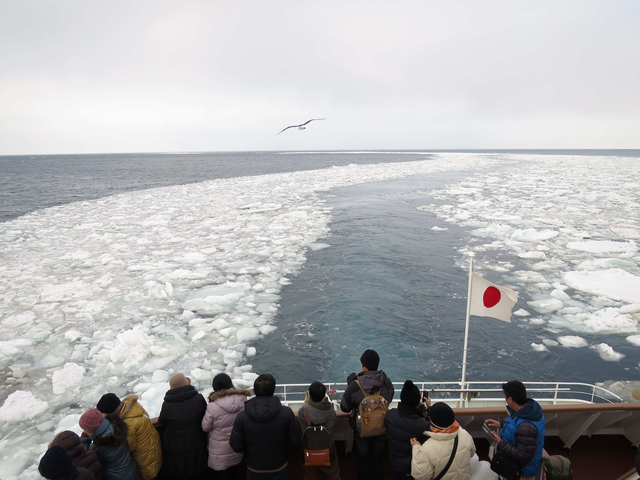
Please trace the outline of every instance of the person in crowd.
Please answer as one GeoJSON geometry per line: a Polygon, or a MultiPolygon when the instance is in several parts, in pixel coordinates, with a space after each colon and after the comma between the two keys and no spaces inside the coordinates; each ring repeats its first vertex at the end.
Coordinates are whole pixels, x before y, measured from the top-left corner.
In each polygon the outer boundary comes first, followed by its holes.
{"type": "MultiPolygon", "coordinates": [[[[322,382],[314,381],[309,388],[309,400],[298,411],[298,421],[303,431],[311,425],[322,426],[328,430],[333,438],[333,428],[336,422],[337,416],[332,404],[326,394],[327,388],[322,382]]],[[[335,442],[330,450],[331,456],[331,466],[304,466],[304,480],[315,480],[318,472],[322,472],[330,480],[340,480],[340,470],[335,447],[335,442]]]]}
{"type": "Polygon", "coordinates": [[[522,466],[521,479],[542,478],[542,461],[545,432],[545,418],[541,406],[534,400],[527,397],[526,388],[522,382],[515,380],[502,384],[502,389],[506,400],[509,417],[500,422],[493,419],[486,420],[486,424],[492,428],[503,428],[501,435],[494,434],[494,438],[497,443],[497,450],[506,456],[516,461],[522,466]]]}
{"type": "Polygon", "coordinates": [[[84,431],[81,439],[82,443],[90,449],[96,451],[100,460],[103,478],[107,480],[138,480],[137,470],[129,451],[127,443],[128,426],[117,416],[110,419],[104,418],[103,414],[96,408],[89,409],[80,417],[79,424],[84,431]]]}
{"type": "Polygon", "coordinates": [[[203,431],[208,433],[208,466],[216,472],[216,480],[232,480],[238,478],[238,466],[241,462],[243,457],[242,453],[237,453],[228,445],[236,416],[243,410],[247,397],[251,397],[251,392],[246,389],[235,389],[231,379],[226,373],[220,373],[214,377],[212,384],[213,390],[209,397],[209,403],[201,423],[203,431]]]}
{"type": "Polygon", "coordinates": [[[159,434],[156,429],[151,423],[147,412],[138,402],[138,395],[128,395],[122,401],[113,393],[104,394],[96,406],[109,420],[114,415],[119,417],[124,421],[128,428],[127,442],[129,450],[136,465],[141,480],[151,480],[157,477],[162,465],[162,454],[159,434]]]}
{"type": "Polygon", "coordinates": [[[428,437],[423,433],[429,429],[430,424],[427,418],[427,407],[431,407],[431,400],[427,397],[422,397],[421,393],[411,380],[406,380],[402,389],[398,407],[389,410],[385,417],[385,426],[388,437],[388,449],[395,480],[412,480],[410,474],[411,470],[412,450],[410,439],[416,437],[422,444],[428,437]]]}
{"type": "Polygon", "coordinates": [[[53,445],[45,454],[40,461],[38,469],[42,477],[51,480],[96,480],[96,477],[86,468],[75,466],[69,453],[60,445],[53,445]]]}
{"type": "Polygon", "coordinates": [[[165,395],[158,421],[165,429],[162,437],[163,463],[161,471],[161,477],[166,480],[193,480],[205,478],[208,474],[208,465],[207,436],[200,426],[207,407],[205,399],[191,384],[191,380],[182,373],[176,373],[169,380],[170,389],[165,395]]]}
{"type": "Polygon", "coordinates": [[[468,480],[470,476],[470,461],[475,453],[475,445],[470,434],[455,421],[455,415],[452,409],[445,402],[437,402],[429,409],[430,429],[425,433],[430,438],[422,444],[415,437],[410,439],[412,450],[411,475],[416,480],[431,480],[437,477],[449,466],[441,480],[468,480]]]}
{"type": "Polygon", "coordinates": [[[290,408],[282,405],[279,398],[274,396],[276,381],[271,374],[265,373],[257,377],[254,383],[254,390],[255,396],[246,402],[244,410],[238,413],[234,423],[229,443],[232,449],[236,452],[244,454],[244,462],[247,468],[247,480],[267,479],[272,480],[285,480],[287,476],[287,451],[289,447],[297,445],[301,438],[301,430],[299,424],[290,408]]]}
{"type": "Polygon", "coordinates": [[[50,449],[53,445],[57,445],[65,449],[71,458],[74,465],[79,468],[85,468],[91,472],[97,480],[101,475],[101,467],[97,452],[93,450],[87,451],[82,444],[79,436],[74,432],[66,430],[57,434],[49,445],[50,449]]]}
{"type": "Polygon", "coordinates": [[[363,390],[370,395],[377,391],[390,403],[393,399],[394,389],[391,381],[382,370],[378,370],[380,358],[376,351],[368,349],[362,355],[360,359],[362,372],[358,373],[351,373],[346,380],[348,384],[341,401],[341,410],[347,413],[351,412],[350,425],[354,430],[354,441],[358,456],[358,480],[368,480],[371,472],[375,480],[381,480],[383,476],[383,452],[386,439],[386,435],[382,435],[366,437],[361,437],[357,427],[357,411],[360,403],[365,397],[363,390]]]}

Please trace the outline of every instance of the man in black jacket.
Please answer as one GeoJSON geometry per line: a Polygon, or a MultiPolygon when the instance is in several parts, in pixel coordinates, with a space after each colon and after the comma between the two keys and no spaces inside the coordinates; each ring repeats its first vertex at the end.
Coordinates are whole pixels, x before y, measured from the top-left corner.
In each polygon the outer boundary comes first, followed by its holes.
{"type": "Polygon", "coordinates": [[[348,386],[343,395],[341,402],[341,411],[346,412],[353,412],[350,421],[350,425],[354,430],[354,442],[358,455],[358,480],[369,480],[370,471],[373,475],[374,480],[383,480],[383,454],[386,435],[366,437],[361,437],[357,427],[356,417],[358,407],[365,396],[362,391],[366,391],[368,395],[378,391],[388,402],[392,401],[394,394],[393,384],[383,371],[378,369],[380,358],[375,350],[365,350],[360,359],[362,371],[357,374],[352,372],[347,379],[348,386]]]}
{"type": "Polygon", "coordinates": [[[265,479],[274,480],[285,480],[287,476],[287,449],[299,443],[301,438],[301,429],[291,409],[282,405],[279,398],[274,396],[276,381],[272,375],[267,373],[259,376],[254,383],[254,392],[256,396],[245,403],[245,408],[236,417],[229,442],[232,449],[237,452],[244,454],[244,462],[247,468],[247,480],[265,479]]]}
{"type": "Polygon", "coordinates": [[[385,426],[388,437],[388,449],[395,480],[412,480],[411,474],[412,446],[410,442],[410,438],[417,438],[422,444],[429,438],[423,433],[429,429],[430,423],[427,418],[427,407],[431,405],[430,398],[423,398],[417,386],[410,380],[406,380],[401,392],[398,408],[389,409],[385,417],[385,426]]]}

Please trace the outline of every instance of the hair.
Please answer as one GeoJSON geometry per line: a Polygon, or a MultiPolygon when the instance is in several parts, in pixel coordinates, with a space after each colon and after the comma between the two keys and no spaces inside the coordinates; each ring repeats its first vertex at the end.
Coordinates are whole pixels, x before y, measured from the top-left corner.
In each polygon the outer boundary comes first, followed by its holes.
{"type": "Polygon", "coordinates": [[[256,396],[261,396],[268,397],[273,396],[275,391],[276,383],[274,376],[268,373],[265,373],[258,376],[254,382],[254,392],[256,396]]]}
{"type": "Polygon", "coordinates": [[[527,394],[526,389],[523,383],[517,380],[513,380],[506,383],[502,384],[502,389],[504,393],[505,397],[510,397],[519,405],[526,405],[527,401],[527,394]]]}
{"type": "Polygon", "coordinates": [[[327,390],[325,385],[319,381],[314,381],[309,387],[309,392],[311,400],[315,402],[320,402],[324,399],[327,390]]]}
{"type": "Polygon", "coordinates": [[[222,390],[231,389],[235,388],[231,379],[228,374],[223,373],[218,373],[213,379],[212,386],[215,393],[222,390]]]}
{"type": "Polygon", "coordinates": [[[369,371],[374,371],[378,370],[379,363],[380,359],[378,354],[375,350],[367,349],[362,355],[360,359],[362,365],[369,371]]]}

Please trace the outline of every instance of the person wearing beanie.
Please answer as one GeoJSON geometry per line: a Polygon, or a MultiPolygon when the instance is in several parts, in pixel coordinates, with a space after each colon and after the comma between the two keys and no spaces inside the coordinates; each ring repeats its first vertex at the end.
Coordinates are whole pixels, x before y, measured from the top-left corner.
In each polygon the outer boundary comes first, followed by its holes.
{"type": "Polygon", "coordinates": [[[226,373],[219,373],[214,378],[212,383],[213,391],[209,397],[209,403],[202,421],[202,429],[208,433],[208,467],[215,471],[217,480],[238,479],[238,464],[242,463],[243,454],[235,452],[229,445],[229,441],[236,416],[244,409],[244,405],[251,392],[246,389],[235,389],[231,379],[226,373]]]}
{"type": "Polygon", "coordinates": [[[162,437],[162,465],[160,475],[164,480],[187,480],[203,478],[208,474],[208,464],[207,435],[202,429],[201,425],[207,406],[205,399],[191,384],[191,380],[182,373],[176,373],[169,379],[170,390],[166,392],[158,420],[164,429],[162,437]]]}
{"type": "Polygon", "coordinates": [[[79,424],[84,432],[81,442],[90,450],[96,451],[101,464],[103,479],[108,480],[139,480],[137,470],[129,451],[127,443],[128,426],[116,415],[111,415],[105,418],[100,410],[94,408],[87,411],[80,417],[79,424]]]}
{"type": "Polygon", "coordinates": [[[391,381],[379,367],[380,357],[376,351],[368,349],[360,356],[361,372],[357,374],[353,372],[347,378],[348,385],[341,400],[341,411],[348,413],[352,413],[349,422],[354,431],[354,442],[358,456],[358,480],[368,480],[371,473],[374,479],[383,479],[383,452],[386,439],[386,435],[382,435],[366,437],[361,437],[358,428],[356,416],[359,405],[365,396],[365,392],[370,395],[378,391],[390,404],[394,395],[394,388],[391,381]]]}
{"type": "Polygon", "coordinates": [[[79,436],[74,432],[66,430],[57,434],[49,445],[50,449],[53,445],[57,445],[65,449],[71,458],[74,464],[78,469],[85,468],[96,478],[101,478],[101,468],[100,461],[96,452],[92,450],[87,451],[82,444],[79,436]]]}
{"type": "Polygon", "coordinates": [[[45,478],[51,480],[95,480],[96,477],[88,470],[81,467],[77,468],[74,464],[68,452],[62,447],[58,445],[53,445],[45,454],[40,461],[38,469],[40,474],[45,478]]]}
{"type": "Polygon", "coordinates": [[[430,424],[426,416],[426,407],[431,406],[431,402],[427,395],[425,398],[411,380],[407,380],[402,389],[399,403],[397,408],[390,409],[385,416],[385,427],[387,431],[389,455],[393,470],[395,480],[412,480],[410,474],[411,470],[412,450],[410,439],[416,437],[422,444],[427,438],[424,432],[429,430],[430,424]]]}
{"type": "Polygon", "coordinates": [[[113,393],[108,393],[103,395],[96,406],[96,407],[103,415],[107,415],[112,413],[116,411],[120,406],[121,402],[119,398],[113,393]]]}
{"type": "Polygon", "coordinates": [[[449,405],[443,402],[437,402],[428,409],[429,417],[431,424],[429,430],[424,433],[430,438],[422,444],[417,438],[411,438],[410,443],[412,447],[411,476],[416,480],[432,480],[441,474],[453,455],[453,459],[442,480],[468,480],[470,476],[470,460],[475,454],[475,445],[470,434],[459,425],[455,418],[455,414],[449,405]],[[457,445],[454,455],[454,447],[457,438],[457,445]]]}
{"type": "MultiPolygon", "coordinates": [[[[314,381],[309,388],[309,399],[298,411],[297,417],[303,433],[311,424],[315,426],[322,426],[327,429],[332,436],[337,417],[334,407],[326,393],[326,387],[322,382],[314,381]]],[[[315,480],[318,472],[322,472],[325,478],[332,480],[340,480],[340,470],[335,448],[335,439],[330,450],[331,460],[331,466],[304,466],[304,480],[315,480]]]]}
{"type": "Polygon", "coordinates": [[[104,410],[111,410],[117,399],[118,404],[110,413],[106,418],[111,420],[113,416],[117,416],[124,421],[128,428],[127,441],[129,451],[136,465],[141,480],[151,480],[157,477],[162,465],[162,454],[160,436],[150,420],[147,411],[138,403],[139,395],[132,394],[125,397],[122,402],[113,394],[106,394],[101,400],[110,395],[104,410]]]}
{"type": "Polygon", "coordinates": [[[502,384],[502,388],[509,413],[509,417],[500,421],[489,419],[484,422],[491,428],[504,428],[498,437],[494,432],[494,438],[497,443],[496,449],[504,455],[518,462],[522,467],[521,479],[541,478],[544,471],[542,461],[545,432],[545,418],[541,407],[535,400],[528,398],[525,385],[516,379],[502,384]]]}

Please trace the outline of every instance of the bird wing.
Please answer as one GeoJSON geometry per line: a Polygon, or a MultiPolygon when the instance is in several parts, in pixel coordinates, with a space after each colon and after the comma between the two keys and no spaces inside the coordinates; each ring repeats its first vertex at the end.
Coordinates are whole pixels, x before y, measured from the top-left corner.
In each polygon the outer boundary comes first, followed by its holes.
{"type": "Polygon", "coordinates": [[[311,119],[304,123],[298,126],[302,126],[306,125],[311,122],[317,120],[324,120],[327,118],[319,118],[315,119],[311,119]]]}
{"type": "Polygon", "coordinates": [[[276,135],[278,135],[282,133],[286,130],[290,128],[300,127],[298,126],[300,125],[292,125],[294,126],[289,126],[285,128],[276,135]]]}

